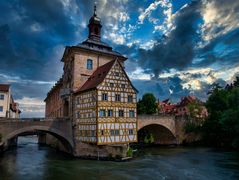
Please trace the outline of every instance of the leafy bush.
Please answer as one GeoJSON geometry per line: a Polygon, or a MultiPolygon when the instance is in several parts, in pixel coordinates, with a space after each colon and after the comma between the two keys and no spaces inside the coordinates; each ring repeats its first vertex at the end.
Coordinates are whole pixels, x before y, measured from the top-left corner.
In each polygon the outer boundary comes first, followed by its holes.
{"type": "Polygon", "coordinates": [[[155,143],[154,142],[154,138],[152,133],[151,133],[147,135],[146,135],[144,139],[144,143],[149,144],[155,143]]]}
{"type": "Polygon", "coordinates": [[[192,123],[191,122],[187,123],[184,127],[184,129],[185,133],[198,132],[201,130],[201,126],[195,123],[192,123]]]}
{"type": "Polygon", "coordinates": [[[127,153],[127,157],[133,157],[133,149],[129,147],[127,153]]]}

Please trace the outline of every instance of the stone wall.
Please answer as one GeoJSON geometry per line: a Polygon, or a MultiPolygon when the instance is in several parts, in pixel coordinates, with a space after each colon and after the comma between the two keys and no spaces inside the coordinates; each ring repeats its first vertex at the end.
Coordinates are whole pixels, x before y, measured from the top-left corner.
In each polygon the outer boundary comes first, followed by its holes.
{"type": "Polygon", "coordinates": [[[100,146],[94,145],[96,144],[91,144],[83,143],[78,141],[76,144],[74,156],[79,157],[87,158],[100,159],[109,158],[126,157],[128,148],[128,145],[111,145],[103,146],[105,145],[100,146]]]}
{"type": "Polygon", "coordinates": [[[63,117],[63,101],[60,96],[60,91],[62,87],[62,83],[57,83],[48,94],[46,99],[45,100],[46,104],[45,109],[45,117],[63,117]]]}

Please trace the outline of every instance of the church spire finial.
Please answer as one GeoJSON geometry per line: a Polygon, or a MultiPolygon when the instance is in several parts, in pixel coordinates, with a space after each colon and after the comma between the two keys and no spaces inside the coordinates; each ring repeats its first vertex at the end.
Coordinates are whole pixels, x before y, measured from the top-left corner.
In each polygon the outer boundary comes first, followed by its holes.
{"type": "Polygon", "coordinates": [[[96,17],[97,16],[96,13],[96,5],[97,3],[95,1],[94,6],[94,16],[96,17]]]}

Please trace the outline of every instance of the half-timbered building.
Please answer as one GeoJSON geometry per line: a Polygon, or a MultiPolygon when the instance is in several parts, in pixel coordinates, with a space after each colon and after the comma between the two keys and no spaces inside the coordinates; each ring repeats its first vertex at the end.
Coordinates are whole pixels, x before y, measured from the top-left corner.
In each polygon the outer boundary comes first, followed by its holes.
{"type": "Polygon", "coordinates": [[[122,66],[118,60],[113,60],[108,63],[100,67],[96,70],[76,93],[76,104],[75,113],[78,131],[77,138],[83,142],[96,143],[97,145],[110,144],[123,144],[137,141],[137,134],[136,103],[136,95],[137,91],[132,84],[122,66]]]}
{"type": "MultiPolygon", "coordinates": [[[[64,63],[62,79],[48,94],[46,98],[46,117],[66,117],[72,120],[72,126],[75,145],[75,152],[79,155],[86,154],[93,155],[97,152],[102,151],[103,147],[98,148],[98,145],[114,145],[118,144],[117,147],[125,147],[128,143],[137,141],[136,93],[137,91],[130,81],[124,69],[124,62],[128,59],[118,52],[114,51],[112,47],[101,41],[101,29],[102,27],[100,18],[96,14],[96,7],[95,7],[93,16],[90,18],[88,26],[89,30],[88,38],[84,41],[74,46],[68,46],[66,47],[61,61],[64,63]],[[92,153],[88,151],[92,148],[92,153]]],[[[104,149],[109,150],[109,146],[104,149]]]]}

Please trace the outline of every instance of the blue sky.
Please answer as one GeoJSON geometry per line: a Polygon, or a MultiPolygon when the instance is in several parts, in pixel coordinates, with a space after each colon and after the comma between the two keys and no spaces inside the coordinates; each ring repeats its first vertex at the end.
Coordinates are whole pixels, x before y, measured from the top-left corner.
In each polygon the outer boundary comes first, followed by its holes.
{"type": "MultiPolygon", "coordinates": [[[[223,85],[232,81],[239,73],[239,1],[231,0],[155,0],[97,0],[97,14],[101,19],[103,27],[102,40],[108,43],[115,49],[129,58],[126,63],[127,72],[139,92],[139,97],[146,92],[151,92],[162,100],[169,97],[176,102],[180,97],[190,94],[195,95],[204,100],[207,100],[207,92],[213,83],[219,83],[223,85]]],[[[87,24],[93,10],[94,1],[86,0],[35,0],[16,0],[12,1],[2,0],[0,4],[0,83],[12,83],[13,96],[19,102],[23,112],[23,116],[44,116],[44,98],[51,87],[58,79],[62,73],[63,64],[60,62],[65,46],[70,45],[76,45],[86,39],[88,34],[87,24]]]]}

